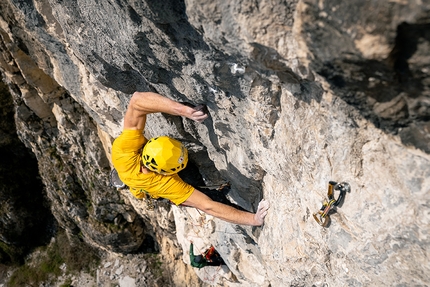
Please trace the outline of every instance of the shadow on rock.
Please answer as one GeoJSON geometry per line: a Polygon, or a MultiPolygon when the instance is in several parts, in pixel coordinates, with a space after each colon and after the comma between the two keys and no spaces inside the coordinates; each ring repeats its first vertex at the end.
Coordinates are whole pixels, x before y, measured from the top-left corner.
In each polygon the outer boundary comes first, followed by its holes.
{"type": "Polygon", "coordinates": [[[410,24],[404,23],[398,26],[395,45],[388,58],[382,61],[365,59],[357,54],[344,54],[335,60],[328,62],[313,62],[313,68],[321,75],[327,79],[335,93],[352,106],[358,109],[362,115],[377,127],[390,134],[396,134],[400,136],[404,144],[412,145],[430,154],[430,88],[428,84],[430,77],[430,59],[428,49],[430,45],[430,24],[410,24]]]}

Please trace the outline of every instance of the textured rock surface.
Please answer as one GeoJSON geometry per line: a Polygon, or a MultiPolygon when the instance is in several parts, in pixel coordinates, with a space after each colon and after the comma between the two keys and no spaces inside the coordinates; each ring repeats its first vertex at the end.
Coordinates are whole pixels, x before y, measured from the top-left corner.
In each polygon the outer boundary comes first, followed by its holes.
{"type": "Polygon", "coordinates": [[[0,222],[0,239],[3,244],[0,244],[0,262],[5,263],[18,263],[22,261],[22,257],[33,247],[49,242],[49,238],[54,234],[55,226],[54,221],[44,198],[43,185],[38,175],[38,171],[37,162],[35,158],[19,139],[16,130],[13,119],[14,115],[12,98],[7,89],[6,85],[0,82],[0,155],[1,159],[0,166],[0,197],[1,201],[0,222]]]}
{"type": "Polygon", "coordinates": [[[81,234],[91,243],[109,251],[130,253],[155,240],[155,247],[165,256],[167,269],[176,285],[196,283],[196,276],[186,264],[189,240],[196,242],[196,252],[213,243],[225,259],[228,268],[196,270],[196,274],[206,283],[228,286],[313,286],[425,285],[430,283],[429,248],[430,163],[429,130],[430,3],[426,1],[257,1],[157,1],[9,1],[0,3],[1,70],[14,98],[17,128],[21,139],[35,153],[55,218],[71,233],[81,234]],[[120,133],[122,120],[131,92],[153,90],[176,100],[208,104],[211,117],[202,124],[166,115],[151,115],[148,120],[147,136],[166,135],[177,137],[187,144],[207,183],[228,181],[232,184],[231,199],[247,209],[253,210],[262,197],[273,204],[263,228],[236,226],[203,215],[195,210],[161,203],[154,211],[148,210],[144,202],[133,199],[126,191],[118,192],[108,186],[109,152],[112,140],[120,133]],[[343,205],[331,216],[332,222],[328,228],[321,228],[311,217],[325,199],[328,180],[348,181],[352,188],[343,205]]]}

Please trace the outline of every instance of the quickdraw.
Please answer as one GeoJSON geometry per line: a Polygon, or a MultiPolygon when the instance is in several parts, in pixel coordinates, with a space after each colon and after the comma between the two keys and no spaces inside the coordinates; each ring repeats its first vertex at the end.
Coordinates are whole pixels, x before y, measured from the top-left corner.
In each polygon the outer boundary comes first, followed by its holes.
{"type": "Polygon", "coordinates": [[[145,197],[146,205],[148,210],[153,211],[155,208],[155,202],[156,200],[150,196],[150,195],[145,192],[145,197]]]}
{"type": "Polygon", "coordinates": [[[328,190],[327,197],[328,195],[328,201],[323,201],[323,205],[319,211],[313,214],[314,219],[316,220],[318,224],[324,227],[328,226],[330,219],[329,213],[332,209],[340,204],[344,200],[346,192],[350,192],[350,186],[347,182],[338,183],[334,181],[329,181],[328,190]],[[339,195],[336,200],[334,196],[334,191],[339,189],[339,195]]]}

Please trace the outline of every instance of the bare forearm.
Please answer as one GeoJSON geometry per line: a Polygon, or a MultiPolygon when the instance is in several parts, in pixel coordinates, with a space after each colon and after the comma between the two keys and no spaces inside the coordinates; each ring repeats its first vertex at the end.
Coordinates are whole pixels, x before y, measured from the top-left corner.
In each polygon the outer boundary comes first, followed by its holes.
{"type": "Polygon", "coordinates": [[[163,113],[167,113],[172,115],[183,116],[195,121],[201,122],[209,116],[201,111],[192,108],[153,92],[135,92],[131,99],[124,118],[124,129],[144,129],[146,121],[147,114],[162,112],[163,113]]]}
{"type": "Polygon", "coordinates": [[[192,109],[168,98],[152,92],[135,92],[131,99],[130,105],[136,110],[144,114],[147,114],[161,112],[171,114],[171,115],[186,116],[187,112],[190,113],[189,109],[192,109]]]}
{"type": "Polygon", "coordinates": [[[258,225],[262,225],[254,219],[255,214],[248,212],[239,210],[233,207],[214,201],[211,207],[207,209],[200,209],[206,213],[223,220],[229,222],[236,224],[243,225],[260,226],[258,225]]]}
{"type": "Polygon", "coordinates": [[[197,208],[213,216],[229,222],[242,225],[246,225],[259,226],[264,223],[264,219],[270,206],[268,202],[263,200],[259,203],[257,211],[255,214],[239,210],[233,207],[214,201],[200,191],[195,189],[191,195],[183,204],[189,206],[197,208]]]}

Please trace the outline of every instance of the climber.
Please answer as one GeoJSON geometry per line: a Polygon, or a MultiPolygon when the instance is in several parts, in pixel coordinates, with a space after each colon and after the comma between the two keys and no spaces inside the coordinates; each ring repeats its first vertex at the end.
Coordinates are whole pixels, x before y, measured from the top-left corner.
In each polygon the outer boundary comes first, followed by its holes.
{"type": "Polygon", "coordinates": [[[190,263],[192,267],[201,268],[202,268],[206,266],[218,266],[225,265],[224,261],[220,255],[215,249],[212,245],[202,254],[198,255],[194,255],[193,244],[191,240],[189,253],[190,257],[190,263]]]}
{"type": "Polygon", "coordinates": [[[185,117],[198,122],[204,121],[208,116],[207,112],[177,102],[153,92],[135,92],[130,100],[124,119],[123,133],[114,141],[112,148],[112,160],[120,178],[130,189],[132,194],[139,199],[145,198],[147,193],[153,198],[165,198],[177,205],[193,207],[213,216],[232,223],[255,226],[259,226],[263,224],[269,208],[269,202],[263,199],[259,204],[255,214],[235,208],[229,205],[215,201],[191,185],[186,183],[179,177],[178,172],[184,169],[188,160],[188,151],[180,142],[168,137],[158,137],[148,140],[143,136],[147,115],[158,112],[185,117]]]}

